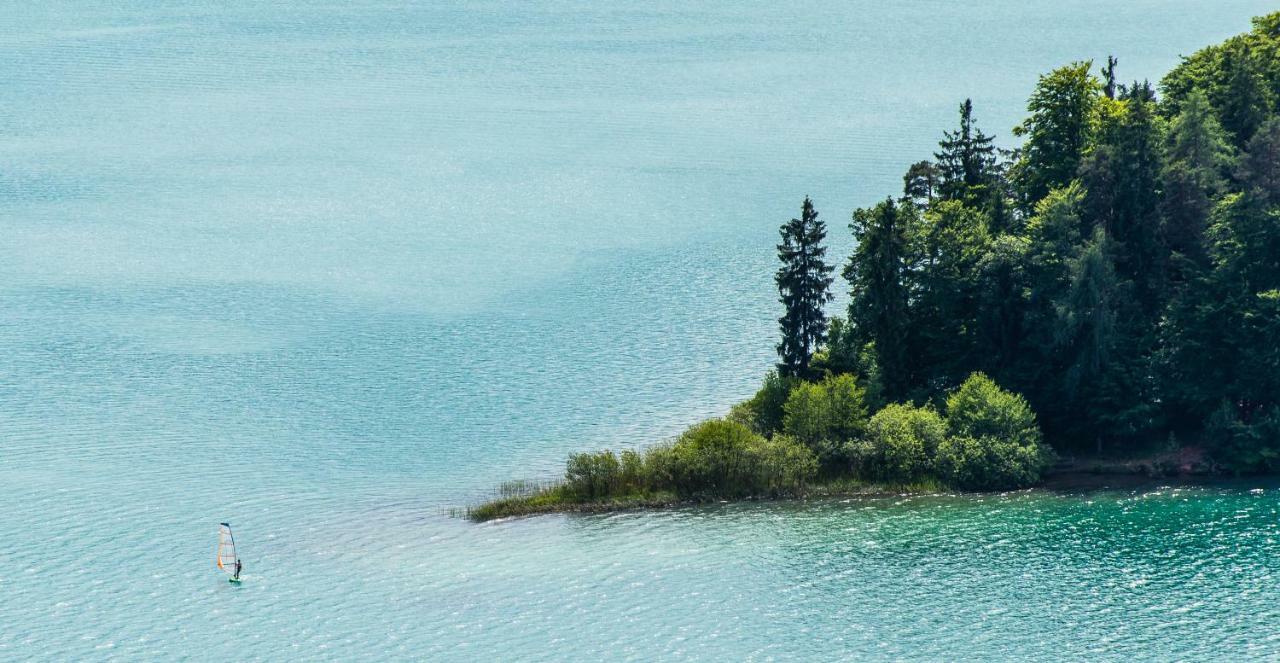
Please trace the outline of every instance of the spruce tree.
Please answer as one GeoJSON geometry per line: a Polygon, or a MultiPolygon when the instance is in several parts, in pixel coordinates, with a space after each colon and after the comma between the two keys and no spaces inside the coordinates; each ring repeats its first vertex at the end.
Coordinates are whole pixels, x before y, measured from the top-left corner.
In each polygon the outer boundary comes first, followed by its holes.
{"type": "Polygon", "coordinates": [[[1057,344],[1059,329],[1059,304],[1065,300],[1078,250],[1083,241],[1080,230],[1084,191],[1077,181],[1067,187],[1055,190],[1037,204],[1035,214],[1028,222],[1025,235],[1027,239],[1025,313],[1024,318],[1025,338],[1015,368],[1017,386],[1046,418],[1046,426],[1053,429],[1055,408],[1061,401],[1057,383],[1064,370],[1057,344]]]}
{"type": "Polygon", "coordinates": [[[1082,247],[1070,265],[1070,284],[1058,305],[1057,353],[1064,361],[1061,377],[1062,416],[1069,420],[1061,422],[1065,429],[1074,429],[1075,436],[1086,436],[1096,429],[1100,413],[1092,401],[1111,366],[1113,353],[1117,344],[1116,331],[1119,285],[1110,254],[1112,248],[1104,228],[1095,229],[1091,240],[1082,247]]]}
{"type": "Polygon", "coordinates": [[[908,308],[909,236],[913,208],[896,206],[891,198],[871,208],[855,210],[850,227],[858,244],[842,274],[850,285],[849,320],[854,326],[863,345],[874,347],[886,400],[899,400],[905,395],[911,384],[908,308]]]}
{"type": "Polygon", "coordinates": [[[978,349],[982,362],[981,368],[1003,380],[1017,359],[1025,333],[1026,302],[1024,296],[1028,288],[1027,271],[1029,244],[1023,236],[1006,234],[995,238],[978,265],[978,320],[976,325],[980,342],[978,349]]]}
{"type": "Polygon", "coordinates": [[[971,100],[967,99],[960,105],[960,126],[958,130],[944,132],[944,139],[939,142],[940,151],[935,154],[941,181],[939,192],[943,199],[975,201],[983,197],[992,177],[995,163],[995,148],[992,137],[986,135],[973,125],[971,100]]]}
{"type": "Polygon", "coordinates": [[[1161,176],[1162,192],[1160,206],[1165,237],[1170,250],[1176,253],[1171,275],[1175,282],[1182,283],[1188,278],[1183,261],[1189,261],[1193,267],[1205,267],[1207,257],[1204,236],[1214,201],[1224,193],[1226,185],[1224,175],[1231,161],[1231,149],[1207,99],[1203,92],[1194,89],[1183,103],[1182,110],[1172,121],[1165,143],[1164,169],[1161,176]]]}
{"type": "Polygon", "coordinates": [[[1160,291],[1163,282],[1165,250],[1160,232],[1158,209],[1160,185],[1160,133],[1153,110],[1155,96],[1146,82],[1124,89],[1125,109],[1115,126],[1104,132],[1102,141],[1082,164],[1081,175],[1087,190],[1086,209],[1093,221],[1102,226],[1116,243],[1116,269],[1122,277],[1133,282],[1143,311],[1153,316],[1158,307],[1160,291]]]}
{"type": "Polygon", "coordinates": [[[991,243],[982,212],[955,200],[944,200],[937,203],[924,214],[913,239],[917,268],[912,275],[912,313],[914,346],[918,365],[929,367],[923,379],[942,388],[953,387],[982,366],[975,354],[978,344],[975,336],[978,331],[977,317],[980,288],[978,266],[991,243]]]}
{"type": "Polygon", "coordinates": [[[1223,127],[1233,135],[1235,144],[1242,149],[1266,118],[1268,107],[1264,82],[1249,52],[1242,47],[1224,49],[1222,67],[1227,80],[1219,89],[1218,102],[1223,127]]]}
{"type": "Polygon", "coordinates": [[[806,197],[803,203],[801,218],[791,220],[780,228],[782,243],[777,246],[778,256],[783,265],[774,276],[785,312],[779,321],[782,338],[776,349],[781,360],[777,367],[784,377],[809,377],[810,363],[814,350],[824,337],[827,321],[823,306],[833,298],[830,289],[832,267],[823,260],[826,250],[822,243],[826,235],[825,224],[819,219],[810,199],[806,197]]]}
{"type": "Polygon", "coordinates": [[[1251,138],[1241,159],[1237,172],[1237,177],[1243,186],[1248,200],[1256,207],[1266,209],[1280,205],[1280,117],[1273,117],[1260,127],[1251,138]]]}
{"type": "Polygon", "coordinates": [[[1102,69],[1103,77],[1103,93],[1109,99],[1116,99],[1116,77],[1115,72],[1118,61],[1114,56],[1108,56],[1107,61],[1107,65],[1102,69]]]}

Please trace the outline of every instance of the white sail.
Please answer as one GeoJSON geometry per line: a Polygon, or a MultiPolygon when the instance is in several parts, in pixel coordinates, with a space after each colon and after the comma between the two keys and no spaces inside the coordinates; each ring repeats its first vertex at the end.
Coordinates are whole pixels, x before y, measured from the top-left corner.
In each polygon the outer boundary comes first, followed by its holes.
{"type": "Polygon", "coordinates": [[[234,538],[230,527],[228,523],[221,523],[219,527],[219,539],[217,553],[217,567],[221,569],[226,573],[234,575],[236,571],[236,564],[238,559],[236,551],[234,538]]]}

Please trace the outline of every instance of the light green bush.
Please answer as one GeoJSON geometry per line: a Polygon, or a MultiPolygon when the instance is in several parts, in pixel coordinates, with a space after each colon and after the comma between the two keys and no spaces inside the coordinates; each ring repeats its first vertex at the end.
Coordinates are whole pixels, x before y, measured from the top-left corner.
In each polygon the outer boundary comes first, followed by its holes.
{"type": "Polygon", "coordinates": [[[683,433],[672,446],[670,473],[673,489],[682,496],[735,496],[748,493],[752,482],[751,471],[750,448],[763,438],[740,424],[722,419],[712,419],[695,425],[683,433]]]}
{"type": "Polygon", "coordinates": [[[784,407],[783,431],[815,452],[821,465],[829,469],[842,468],[848,464],[845,452],[847,442],[857,438],[865,431],[867,420],[865,394],[852,375],[844,374],[826,378],[820,383],[801,383],[794,387],[784,407]]]}
{"type": "Polygon", "coordinates": [[[692,426],[671,443],[651,447],[643,452],[625,451],[616,456],[612,451],[572,454],[567,463],[563,488],[567,496],[581,502],[658,493],[672,493],[684,499],[768,496],[800,493],[817,472],[818,462],[813,452],[784,434],[765,439],[740,423],[723,419],[712,419],[692,426]]]}
{"type": "Polygon", "coordinates": [[[984,374],[974,372],[962,386],[947,398],[947,422],[949,436],[939,444],[934,464],[938,476],[953,487],[971,490],[996,490],[1023,487],[1037,483],[1051,461],[1052,453],[1042,444],[1040,431],[1033,413],[1023,397],[1003,390],[984,374]]]}
{"type": "Polygon", "coordinates": [[[733,404],[725,418],[730,421],[741,424],[749,428],[758,433],[765,434],[769,432],[761,430],[753,403],[754,399],[733,404]]]}
{"type": "Polygon", "coordinates": [[[802,491],[818,471],[818,460],[813,451],[786,435],[776,435],[769,439],[762,438],[752,444],[751,453],[754,463],[753,492],[770,495],[793,494],[802,491]]]}
{"type": "Polygon", "coordinates": [[[1038,446],[1019,445],[1011,441],[988,437],[977,438],[961,437],[949,437],[940,445],[935,462],[936,469],[940,477],[950,486],[966,490],[1000,490],[1026,487],[1038,483],[1049,458],[1044,449],[1038,446]]]}
{"type": "Polygon", "coordinates": [[[648,488],[651,478],[646,471],[643,455],[633,450],[624,450],[620,455],[620,489],[638,492],[642,492],[648,488]]]}
{"type": "Polygon", "coordinates": [[[946,398],[946,417],[950,435],[973,438],[990,437],[1010,441],[1023,446],[1037,445],[1041,443],[1041,433],[1033,411],[1022,396],[1004,390],[983,373],[975,372],[955,391],[946,398]]]}
{"type": "Polygon", "coordinates": [[[579,453],[571,454],[566,464],[565,484],[573,493],[587,499],[600,497],[619,491],[622,469],[617,457],[610,449],[595,453],[579,453]]]}
{"type": "Polygon", "coordinates": [[[933,460],[938,448],[946,436],[946,423],[932,408],[919,408],[906,404],[889,404],[870,419],[864,438],[851,443],[849,452],[855,474],[865,479],[906,483],[919,480],[933,471],[933,460]]]}
{"type": "Polygon", "coordinates": [[[784,408],[783,431],[801,443],[811,448],[816,448],[821,441],[828,439],[831,426],[830,402],[824,389],[819,384],[806,382],[798,385],[791,391],[784,408]]]}
{"type": "Polygon", "coordinates": [[[843,374],[826,378],[821,384],[829,403],[828,414],[830,418],[828,439],[847,440],[863,435],[868,422],[868,413],[865,401],[865,392],[858,384],[853,375],[843,374]]]}

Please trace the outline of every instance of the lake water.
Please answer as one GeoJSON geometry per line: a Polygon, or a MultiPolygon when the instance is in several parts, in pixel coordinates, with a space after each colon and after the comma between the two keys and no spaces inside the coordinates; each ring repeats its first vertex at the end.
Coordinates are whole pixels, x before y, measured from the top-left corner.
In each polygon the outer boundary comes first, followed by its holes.
{"type": "Polygon", "coordinates": [[[774,233],[809,194],[830,226],[835,256],[847,255],[849,210],[898,191],[906,164],[927,157],[964,96],[973,96],[980,126],[1006,139],[1038,74],[1071,60],[1119,55],[1123,79],[1158,77],[1184,54],[1243,30],[1270,2],[1228,1],[901,2],[749,3],[700,7],[662,0],[625,9],[609,3],[396,3],[6,2],[0,16],[0,550],[0,659],[385,660],[1149,659],[1280,658],[1279,485],[1260,484],[1065,495],[1043,493],[707,507],[605,516],[552,516],[476,525],[448,516],[507,478],[549,479],[570,450],[633,447],[666,437],[748,395],[774,358],[774,233]],[[236,526],[247,572],[237,589],[212,567],[217,524],[236,526]]]}

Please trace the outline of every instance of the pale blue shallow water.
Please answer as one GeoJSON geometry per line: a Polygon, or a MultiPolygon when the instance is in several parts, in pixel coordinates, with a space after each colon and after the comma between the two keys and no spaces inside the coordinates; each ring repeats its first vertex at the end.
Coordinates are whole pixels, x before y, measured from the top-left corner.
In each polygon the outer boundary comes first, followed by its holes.
{"type": "Polygon", "coordinates": [[[708,507],[612,516],[551,516],[476,526],[446,515],[508,478],[551,478],[569,450],[640,445],[669,435],[749,394],[773,358],[773,233],[808,193],[831,226],[835,255],[848,253],[847,213],[898,189],[906,164],[927,156],[963,96],[973,96],[982,128],[1006,137],[1037,75],[1071,59],[1119,55],[1124,78],[1157,77],[1183,54],[1243,30],[1267,2],[896,3],[647,4],[628,9],[599,3],[430,3],[407,10],[392,3],[4,3],[0,16],[0,550],[0,659],[85,660],[993,659],[1280,658],[1278,489],[1273,483],[1060,496],[1048,493],[708,507]],[[212,566],[217,521],[235,524],[247,567],[244,587],[230,588],[212,566]]]}

